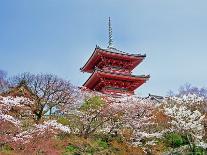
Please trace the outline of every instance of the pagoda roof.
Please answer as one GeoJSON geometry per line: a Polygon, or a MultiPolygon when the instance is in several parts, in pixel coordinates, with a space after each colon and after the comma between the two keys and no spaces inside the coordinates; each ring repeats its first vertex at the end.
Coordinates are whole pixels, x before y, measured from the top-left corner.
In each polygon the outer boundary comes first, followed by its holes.
{"type": "Polygon", "coordinates": [[[140,54],[131,54],[118,50],[115,48],[111,48],[103,49],[98,46],[97,45],[93,53],[86,63],[81,69],[81,71],[86,72],[92,73],[94,70],[97,63],[101,61],[101,57],[113,58],[118,59],[125,61],[132,61],[133,63],[133,67],[132,65],[131,70],[135,68],[137,65],[141,63],[146,56],[144,53],[144,55],[140,54]]]}
{"type": "Polygon", "coordinates": [[[133,89],[134,90],[140,86],[147,81],[150,77],[150,75],[135,75],[119,73],[109,72],[111,71],[106,71],[98,69],[95,69],[94,71],[88,79],[83,85],[83,86],[88,88],[92,90],[93,90],[94,87],[100,82],[101,78],[114,79],[112,80],[123,81],[130,81],[128,82],[136,83],[136,84],[133,89]]]}

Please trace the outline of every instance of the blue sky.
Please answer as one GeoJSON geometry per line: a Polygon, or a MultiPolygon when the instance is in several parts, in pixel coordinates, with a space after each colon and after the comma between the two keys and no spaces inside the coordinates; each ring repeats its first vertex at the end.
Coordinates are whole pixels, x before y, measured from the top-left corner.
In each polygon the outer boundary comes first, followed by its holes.
{"type": "Polygon", "coordinates": [[[137,93],[141,95],[146,95],[149,93],[161,95],[165,95],[168,89],[177,90],[179,86],[187,82],[200,87],[207,86],[207,60],[207,1],[205,0],[140,0],[105,0],[103,1],[91,0],[10,0],[0,0],[0,69],[7,71],[10,76],[23,72],[42,73],[52,73],[69,80],[74,84],[80,86],[89,76],[89,74],[80,72],[79,68],[83,66],[92,53],[96,44],[104,48],[107,47],[108,37],[107,24],[109,15],[112,21],[114,45],[118,49],[132,53],[136,53],[147,54],[145,61],[134,70],[133,74],[150,74],[151,77],[149,81],[138,89],[137,93]]]}

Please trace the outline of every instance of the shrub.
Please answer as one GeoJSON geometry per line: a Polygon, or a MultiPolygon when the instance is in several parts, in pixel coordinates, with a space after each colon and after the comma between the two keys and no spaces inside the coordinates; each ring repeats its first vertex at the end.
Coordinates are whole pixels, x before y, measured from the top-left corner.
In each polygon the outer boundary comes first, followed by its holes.
{"type": "Polygon", "coordinates": [[[178,147],[186,143],[183,142],[185,142],[182,136],[183,135],[181,135],[177,133],[169,133],[165,135],[165,139],[167,144],[171,147],[176,148],[174,147],[178,147]]]}
{"type": "Polygon", "coordinates": [[[87,154],[88,155],[92,155],[96,152],[96,148],[95,148],[88,146],[85,150],[85,151],[87,154]]]}
{"type": "Polygon", "coordinates": [[[195,146],[194,151],[189,153],[189,155],[206,155],[207,153],[207,152],[204,148],[195,146]]]}
{"type": "Polygon", "coordinates": [[[59,117],[57,121],[57,122],[62,124],[63,125],[70,125],[70,122],[67,118],[63,117],[59,117]]]}
{"type": "Polygon", "coordinates": [[[99,134],[95,134],[92,136],[96,139],[101,139],[101,140],[109,143],[110,142],[114,140],[116,140],[116,141],[121,143],[122,142],[124,141],[122,135],[118,134],[117,135],[111,134],[105,134],[101,133],[99,134]]]}
{"type": "Polygon", "coordinates": [[[104,148],[102,149],[107,149],[109,147],[107,142],[102,140],[98,140],[98,143],[99,147],[104,148]]]}
{"type": "Polygon", "coordinates": [[[33,120],[28,119],[24,119],[22,122],[22,125],[21,126],[23,130],[27,130],[34,124],[33,120]]]}
{"type": "Polygon", "coordinates": [[[4,144],[0,146],[0,155],[1,153],[4,154],[10,154],[13,149],[8,145],[6,144],[4,144]]]}
{"type": "Polygon", "coordinates": [[[67,145],[69,146],[66,146],[64,155],[80,155],[79,150],[80,152],[80,148],[77,147],[71,144],[67,145]]]}
{"type": "Polygon", "coordinates": [[[77,147],[72,145],[68,145],[68,147],[67,145],[65,149],[66,151],[67,152],[72,152],[78,149],[77,147]]]}

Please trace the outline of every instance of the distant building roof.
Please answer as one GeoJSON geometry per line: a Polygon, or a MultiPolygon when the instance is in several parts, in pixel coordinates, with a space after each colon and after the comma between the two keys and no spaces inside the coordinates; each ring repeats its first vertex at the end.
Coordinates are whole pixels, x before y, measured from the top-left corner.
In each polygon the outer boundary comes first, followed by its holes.
{"type": "Polygon", "coordinates": [[[1,96],[7,96],[20,97],[24,97],[28,98],[32,100],[37,98],[37,94],[36,96],[27,85],[25,82],[20,82],[20,84],[15,87],[10,88],[8,91],[1,93],[1,96]]]}
{"type": "Polygon", "coordinates": [[[164,98],[165,97],[161,96],[149,94],[150,95],[146,98],[150,98],[151,100],[155,100],[160,103],[160,101],[161,103],[164,98]]]}

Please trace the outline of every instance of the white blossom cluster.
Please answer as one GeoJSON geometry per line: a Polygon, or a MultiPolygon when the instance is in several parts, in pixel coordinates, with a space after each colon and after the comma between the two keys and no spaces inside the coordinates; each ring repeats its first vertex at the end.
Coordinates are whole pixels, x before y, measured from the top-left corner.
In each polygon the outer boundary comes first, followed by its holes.
{"type": "Polygon", "coordinates": [[[1,99],[3,103],[4,101],[4,104],[11,105],[19,105],[25,102],[31,102],[28,98],[22,97],[16,97],[9,96],[5,97],[0,97],[0,101],[1,99]]]}
{"type": "Polygon", "coordinates": [[[109,102],[113,103],[112,104],[112,107],[117,108],[123,109],[124,110],[132,108],[130,107],[140,106],[140,108],[144,106],[144,105],[149,106],[153,106],[155,105],[153,101],[148,98],[142,98],[135,95],[130,96],[126,95],[120,95],[122,96],[114,97],[108,97],[109,102]]]}
{"type": "Polygon", "coordinates": [[[28,98],[18,97],[10,97],[12,96],[4,97],[0,96],[0,121],[5,121],[3,122],[7,121],[15,125],[15,126],[19,126],[21,123],[18,119],[12,116],[8,113],[10,109],[11,110],[14,107],[20,106],[19,107],[23,106],[23,103],[30,103],[32,102],[27,99],[28,98]]]}
{"type": "Polygon", "coordinates": [[[145,132],[137,132],[137,135],[141,136],[140,137],[140,139],[147,138],[154,138],[152,137],[161,138],[163,134],[162,132],[149,133],[145,132]]]}
{"type": "Polygon", "coordinates": [[[170,100],[171,101],[169,104],[169,99],[165,100],[164,107],[164,111],[167,116],[169,116],[170,120],[169,123],[171,126],[171,130],[183,133],[189,133],[194,138],[197,143],[200,143],[203,138],[204,134],[204,122],[205,114],[199,111],[198,108],[200,104],[203,104],[204,100],[204,98],[196,96],[197,95],[188,94],[190,95],[185,95],[179,98],[180,97],[171,97],[170,100]],[[191,106],[195,106],[197,108],[191,108],[191,106]]]}
{"type": "Polygon", "coordinates": [[[11,107],[12,106],[24,106],[26,104],[32,104],[33,102],[28,99],[29,98],[21,97],[14,97],[10,96],[4,97],[0,96],[0,102],[4,103],[3,104],[11,107]]]}
{"type": "Polygon", "coordinates": [[[17,119],[10,115],[4,114],[0,112],[0,121],[7,121],[15,125],[15,126],[19,126],[21,122],[17,119]]]}
{"type": "Polygon", "coordinates": [[[184,95],[180,97],[174,96],[166,98],[165,102],[166,101],[170,101],[168,100],[176,102],[177,104],[181,104],[194,105],[198,105],[203,103],[204,101],[204,97],[201,97],[194,94],[187,94],[189,95],[184,95]]]}
{"type": "Polygon", "coordinates": [[[66,133],[70,133],[70,128],[59,123],[55,120],[48,120],[50,121],[46,121],[42,124],[39,124],[35,126],[37,130],[41,131],[45,131],[44,130],[49,128],[59,130],[66,133]]]}
{"type": "Polygon", "coordinates": [[[20,141],[24,144],[30,142],[30,141],[33,137],[32,134],[34,134],[30,131],[24,131],[20,133],[14,136],[13,136],[11,140],[16,142],[19,141],[20,141]]]}
{"type": "Polygon", "coordinates": [[[16,97],[8,96],[6,97],[0,96],[0,112],[2,113],[6,113],[14,107],[17,107],[21,108],[25,106],[26,105],[34,104],[33,103],[33,102],[27,98],[21,97],[16,97]]]}
{"type": "Polygon", "coordinates": [[[185,95],[181,97],[172,97],[164,98],[160,103],[152,101],[148,98],[143,99],[135,96],[123,96],[119,98],[112,99],[114,104],[113,103],[114,108],[125,109],[127,122],[136,129],[135,136],[138,142],[144,138],[161,138],[163,134],[169,131],[174,131],[186,133],[190,133],[194,138],[198,145],[202,141],[204,134],[204,126],[203,122],[206,115],[200,112],[198,107],[204,103],[204,98],[198,96],[194,94],[188,94],[190,95],[185,95]],[[164,108],[164,112],[170,119],[168,124],[171,124],[171,128],[166,130],[162,131],[147,132],[142,130],[148,125],[154,125],[150,121],[153,117],[152,113],[151,113],[153,109],[160,107],[164,108]],[[143,116],[141,117],[141,113],[143,116]]]}
{"type": "Polygon", "coordinates": [[[16,97],[8,96],[6,97],[0,96],[0,121],[7,121],[14,124],[16,126],[20,125],[21,122],[16,118],[15,118],[9,114],[9,111],[14,107],[18,107],[22,108],[26,104],[32,104],[32,100],[31,102],[29,99],[22,97],[16,97]]]}
{"type": "MultiPolygon", "coordinates": [[[[203,123],[205,114],[200,111],[198,107],[204,102],[204,98],[191,94],[180,97],[169,97],[165,98],[159,103],[154,101],[149,98],[144,98],[138,97],[134,95],[130,96],[126,95],[115,96],[109,95],[104,95],[100,93],[96,92],[82,91],[75,104],[79,105],[83,104],[85,100],[95,96],[99,96],[107,102],[107,106],[99,111],[95,109],[97,113],[92,114],[94,109],[92,109],[91,113],[82,113],[78,110],[74,111],[70,111],[66,108],[65,112],[70,112],[77,116],[85,123],[89,122],[93,119],[94,115],[98,114],[102,112],[101,116],[106,117],[115,115],[119,112],[123,112],[123,115],[121,115],[122,126],[129,127],[134,130],[133,134],[136,144],[141,144],[141,139],[151,139],[145,143],[148,145],[154,145],[157,139],[161,138],[166,131],[176,131],[184,133],[190,133],[193,137],[197,143],[197,144],[207,149],[207,144],[203,141],[204,131],[204,127],[203,123]],[[153,129],[152,126],[157,124],[150,120],[156,119],[153,114],[154,109],[162,109],[164,113],[169,119],[168,124],[169,122],[170,127],[162,131],[153,129]],[[197,108],[190,108],[195,107],[197,108]]],[[[59,123],[55,120],[48,120],[41,124],[37,124],[32,126],[27,130],[19,133],[13,136],[12,140],[17,141],[21,141],[25,143],[30,141],[36,135],[44,135],[49,131],[53,133],[57,133],[59,131],[66,133],[72,133],[72,127],[70,128],[59,123]]],[[[8,112],[12,107],[18,107],[22,108],[26,104],[32,104],[32,101],[26,98],[22,97],[4,97],[0,96],[0,121],[7,121],[14,124],[16,126],[21,126],[21,121],[10,115],[8,112]]],[[[101,128],[100,131],[106,132],[106,133],[110,131],[113,124],[115,128],[121,122],[113,122],[112,126],[111,124],[107,122],[105,128],[101,128]]]]}
{"type": "Polygon", "coordinates": [[[203,142],[201,142],[197,145],[203,148],[207,149],[207,143],[203,142]]]}
{"type": "Polygon", "coordinates": [[[166,114],[172,118],[171,124],[181,131],[191,130],[198,131],[203,130],[204,126],[202,124],[203,118],[204,120],[205,115],[202,115],[198,110],[192,111],[185,106],[182,106],[184,105],[178,107],[177,105],[176,105],[171,108],[165,108],[165,114],[166,114]]]}
{"type": "Polygon", "coordinates": [[[53,134],[58,132],[57,131],[65,132],[66,133],[70,133],[70,128],[59,123],[55,120],[48,120],[50,121],[46,121],[42,124],[38,124],[34,125],[35,126],[30,129],[25,131],[24,131],[16,135],[12,138],[15,141],[23,141],[21,142],[26,143],[28,142],[35,136],[41,135],[48,134],[49,131],[53,133],[53,134]]]}

